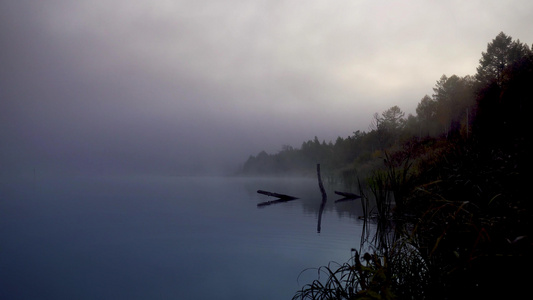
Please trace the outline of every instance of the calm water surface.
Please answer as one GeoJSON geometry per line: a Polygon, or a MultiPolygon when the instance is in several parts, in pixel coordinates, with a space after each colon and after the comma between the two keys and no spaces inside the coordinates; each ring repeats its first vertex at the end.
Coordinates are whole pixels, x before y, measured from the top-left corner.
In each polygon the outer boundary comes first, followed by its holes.
{"type": "Polygon", "coordinates": [[[344,262],[350,258],[352,247],[358,247],[362,225],[356,216],[361,215],[359,202],[333,203],[338,198],[328,184],[328,201],[322,214],[320,232],[317,233],[321,196],[316,179],[266,179],[207,177],[106,177],[34,178],[16,183],[1,183],[0,188],[0,299],[290,299],[300,287],[316,278],[316,270],[307,271],[300,275],[304,269],[322,266],[331,261],[344,262]],[[258,189],[293,195],[301,199],[289,202],[260,207],[256,205],[272,198],[256,193],[258,189]]]}

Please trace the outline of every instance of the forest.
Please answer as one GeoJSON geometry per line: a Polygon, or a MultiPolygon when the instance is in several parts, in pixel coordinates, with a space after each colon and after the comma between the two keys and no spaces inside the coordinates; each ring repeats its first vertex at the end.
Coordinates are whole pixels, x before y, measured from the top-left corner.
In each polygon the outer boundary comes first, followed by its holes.
{"type": "Polygon", "coordinates": [[[394,106],[379,114],[374,114],[368,131],[357,130],[349,137],[339,137],[334,141],[321,141],[315,136],[313,140],[304,141],[299,149],[285,144],[277,154],[269,154],[264,151],[249,157],[243,165],[241,173],[248,175],[313,175],[316,162],[321,164],[323,169],[337,176],[347,176],[351,173],[357,173],[363,176],[382,162],[383,152],[394,152],[409,147],[413,150],[442,150],[442,143],[467,142],[471,145],[502,147],[508,152],[511,145],[518,147],[517,143],[525,137],[525,105],[531,98],[531,73],[532,53],[530,47],[519,40],[513,41],[511,37],[502,32],[487,47],[487,51],[483,52],[476,74],[462,77],[442,75],[433,88],[434,94],[423,96],[417,106],[415,115],[410,114],[406,116],[399,106],[394,106]]]}
{"type": "Polygon", "coordinates": [[[261,153],[249,157],[242,169],[242,175],[314,175],[316,164],[321,164],[327,178],[344,182],[347,186],[367,188],[372,192],[363,197],[377,202],[378,227],[386,234],[375,240],[371,251],[363,254],[361,249],[356,251],[352,262],[335,269],[326,268],[327,278],[310,283],[295,295],[295,299],[408,299],[493,298],[498,294],[507,298],[530,292],[528,287],[533,249],[531,201],[528,196],[525,170],[530,134],[526,124],[531,112],[530,105],[533,100],[533,50],[527,45],[501,32],[482,51],[476,74],[462,77],[442,75],[433,88],[434,94],[422,97],[416,109],[416,115],[406,115],[397,105],[374,115],[368,131],[355,131],[353,135],[328,142],[316,138],[302,143],[300,148],[285,146],[276,154],[261,153]],[[379,209],[380,203],[390,204],[389,194],[394,199],[395,207],[379,209]]]}

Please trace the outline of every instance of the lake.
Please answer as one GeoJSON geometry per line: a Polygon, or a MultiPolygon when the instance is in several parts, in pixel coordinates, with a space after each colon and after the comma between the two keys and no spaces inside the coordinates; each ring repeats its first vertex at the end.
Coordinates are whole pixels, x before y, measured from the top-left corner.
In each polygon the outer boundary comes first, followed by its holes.
{"type": "Polygon", "coordinates": [[[317,278],[317,270],[301,271],[326,265],[331,261],[345,263],[351,256],[351,248],[358,248],[363,224],[356,216],[362,215],[359,201],[333,203],[340,197],[333,194],[334,187],[324,183],[328,193],[328,201],[323,210],[319,232],[319,214],[322,198],[316,179],[204,177],[109,176],[102,177],[74,176],[66,178],[42,178],[36,176],[27,180],[1,182],[0,189],[0,299],[289,299],[304,285],[317,278]],[[256,193],[259,189],[296,196],[298,200],[258,207],[259,203],[275,199],[256,193]]]}

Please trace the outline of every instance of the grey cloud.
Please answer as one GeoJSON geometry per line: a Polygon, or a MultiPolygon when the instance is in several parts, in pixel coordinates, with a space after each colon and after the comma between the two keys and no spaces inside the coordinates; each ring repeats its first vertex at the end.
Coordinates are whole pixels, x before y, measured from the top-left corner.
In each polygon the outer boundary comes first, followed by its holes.
{"type": "Polygon", "coordinates": [[[417,1],[411,3],[384,1],[181,1],[22,1],[3,1],[0,5],[1,70],[0,75],[2,161],[13,170],[27,169],[39,164],[62,165],[72,168],[150,170],[171,173],[186,169],[235,166],[262,149],[275,153],[284,143],[296,146],[315,136],[327,140],[349,135],[356,130],[367,130],[372,114],[396,105],[413,113],[416,104],[433,86],[443,73],[463,75],[472,74],[485,45],[501,30],[530,44],[533,39],[527,14],[533,7],[528,1],[481,1],[440,3],[417,1]]]}

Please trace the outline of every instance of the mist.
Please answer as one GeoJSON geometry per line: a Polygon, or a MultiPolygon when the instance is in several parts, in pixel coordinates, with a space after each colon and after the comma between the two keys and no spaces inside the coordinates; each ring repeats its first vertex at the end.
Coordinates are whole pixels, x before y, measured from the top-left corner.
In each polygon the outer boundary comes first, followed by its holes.
{"type": "Polygon", "coordinates": [[[316,137],[326,141],[367,129],[373,114],[396,105],[411,114],[424,94],[431,94],[435,82],[443,74],[471,75],[487,42],[501,30],[524,40],[533,40],[529,12],[533,10],[533,4],[528,1],[480,1],[440,4],[417,1],[408,5],[378,1],[340,1],[333,4],[320,2],[220,1],[216,2],[164,1],[47,1],[3,1],[0,5],[0,111],[1,175],[65,172],[94,173],[155,173],[176,175],[235,172],[248,157],[264,150],[273,154],[284,145],[299,147],[303,141],[316,137]]]}

